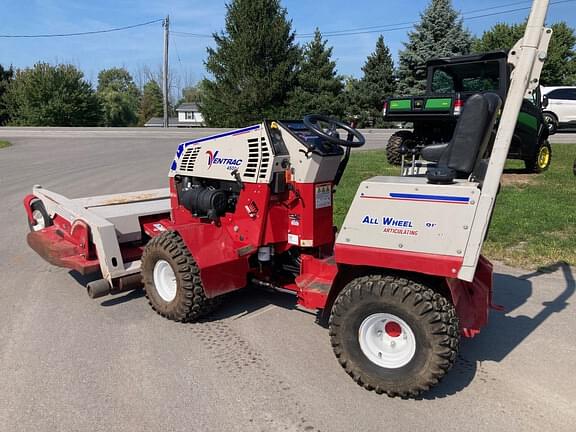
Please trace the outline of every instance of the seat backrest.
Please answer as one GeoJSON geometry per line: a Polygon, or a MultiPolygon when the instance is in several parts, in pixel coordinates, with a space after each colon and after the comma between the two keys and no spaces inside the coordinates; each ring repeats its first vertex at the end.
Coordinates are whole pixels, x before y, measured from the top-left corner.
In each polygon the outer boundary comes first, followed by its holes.
{"type": "Polygon", "coordinates": [[[498,94],[494,93],[486,93],[484,95],[488,102],[488,108],[490,116],[490,133],[486,136],[479,149],[472,175],[474,179],[482,184],[487,170],[488,160],[484,158],[486,155],[488,149],[495,137],[496,131],[494,128],[498,114],[502,105],[502,100],[498,94]]]}
{"type": "Polygon", "coordinates": [[[436,167],[428,170],[427,176],[430,183],[450,183],[456,178],[468,178],[476,166],[478,160],[486,151],[493,129],[497,114],[501,104],[501,98],[493,92],[485,94],[475,94],[469,97],[464,106],[463,111],[457,123],[452,137],[446,149],[440,158],[436,167]]]}

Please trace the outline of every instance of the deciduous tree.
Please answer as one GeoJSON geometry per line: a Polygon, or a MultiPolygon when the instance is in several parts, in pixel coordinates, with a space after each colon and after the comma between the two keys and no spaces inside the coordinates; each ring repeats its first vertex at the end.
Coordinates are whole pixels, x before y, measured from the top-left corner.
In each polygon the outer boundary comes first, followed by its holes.
{"type": "Polygon", "coordinates": [[[138,115],[140,94],[129,72],[124,68],[112,68],[100,71],[98,75],[98,82],[97,93],[104,109],[104,122],[105,126],[118,127],[135,125],[138,120],[138,115]]]}
{"type": "Polygon", "coordinates": [[[42,62],[36,64],[32,67],[17,71],[14,78],[5,95],[5,100],[9,117],[9,124],[23,126],[96,126],[100,124],[102,117],[102,108],[100,102],[90,84],[85,80],[82,72],[73,66],[62,64],[54,66],[42,62]]]}
{"type": "MultiPolygon", "coordinates": [[[[574,29],[569,26],[564,22],[560,22],[551,25],[553,32],[548,51],[548,57],[545,62],[541,77],[541,83],[546,86],[571,85],[576,85],[576,53],[575,49],[576,37],[574,29]]],[[[495,25],[484,33],[473,45],[474,52],[485,52],[497,50],[504,50],[508,51],[523,36],[525,29],[525,24],[512,24],[500,23],[495,25]]]]}

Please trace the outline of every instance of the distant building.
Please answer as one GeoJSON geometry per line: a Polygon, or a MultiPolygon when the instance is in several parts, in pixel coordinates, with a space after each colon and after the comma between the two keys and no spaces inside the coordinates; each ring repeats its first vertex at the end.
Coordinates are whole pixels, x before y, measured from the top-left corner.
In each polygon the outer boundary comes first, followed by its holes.
{"type": "Polygon", "coordinates": [[[180,125],[187,126],[204,126],[204,119],[202,114],[199,110],[198,104],[194,103],[182,103],[176,110],[178,114],[178,121],[180,125]]]}
{"type": "MultiPolygon", "coordinates": [[[[144,125],[144,127],[163,127],[163,117],[151,117],[144,125]]],[[[179,125],[178,118],[174,117],[170,117],[169,120],[169,127],[179,127],[179,125]]]]}
{"type": "MultiPolygon", "coordinates": [[[[197,103],[182,103],[176,110],[178,117],[169,117],[169,127],[204,127],[204,119],[202,114],[199,110],[197,103]]],[[[145,123],[144,127],[163,127],[163,117],[153,117],[145,123]]]]}

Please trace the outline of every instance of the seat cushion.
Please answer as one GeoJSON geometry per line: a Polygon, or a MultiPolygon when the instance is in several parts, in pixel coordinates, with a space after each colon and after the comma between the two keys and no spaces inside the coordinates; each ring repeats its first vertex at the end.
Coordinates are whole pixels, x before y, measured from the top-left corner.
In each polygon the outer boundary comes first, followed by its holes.
{"type": "Polygon", "coordinates": [[[448,147],[448,143],[438,143],[440,144],[435,144],[424,147],[421,151],[421,156],[424,160],[434,162],[439,162],[440,158],[444,152],[448,147]]]}

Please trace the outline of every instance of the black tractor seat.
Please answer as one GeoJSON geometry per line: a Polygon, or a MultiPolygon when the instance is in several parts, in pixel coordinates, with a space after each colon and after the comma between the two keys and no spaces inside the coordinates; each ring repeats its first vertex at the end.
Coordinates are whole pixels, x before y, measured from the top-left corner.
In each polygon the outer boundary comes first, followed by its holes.
{"type": "Polygon", "coordinates": [[[494,93],[485,93],[483,94],[475,94],[469,97],[464,106],[463,111],[457,123],[451,140],[447,143],[436,144],[424,147],[421,152],[421,156],[425,161],[437,162],[436,166],[429,168],[426,175],[429,183],[442,184],[452,183],[456,178],[467,178],[472,174],[488,147],[492,134],[497,115],[502,103],[500,96],[494,93]]]}

